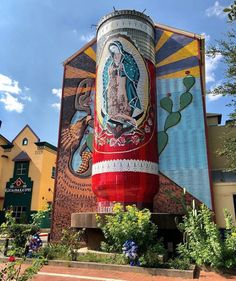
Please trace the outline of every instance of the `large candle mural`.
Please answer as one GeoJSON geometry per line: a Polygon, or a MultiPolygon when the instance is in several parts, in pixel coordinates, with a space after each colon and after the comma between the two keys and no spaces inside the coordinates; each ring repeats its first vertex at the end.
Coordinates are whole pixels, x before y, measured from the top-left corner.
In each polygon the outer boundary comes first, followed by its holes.
{"type": "Polygon", "coordinates": [[[111,14],[101,19],[97,32],[97,57],[95,110],[94,145],[92,175],[92,188],[97,198],[99,211],[110,211],[114,202],[120,202],[125,205],[134,203],[139,207],[145,207],[152,208],[153,199],[158,190],[158,166],[156,114],[156,97],[154,38],[154,28],[151,19],[142,13],[130,11],[123,11],[119,13],[111,14]]]}

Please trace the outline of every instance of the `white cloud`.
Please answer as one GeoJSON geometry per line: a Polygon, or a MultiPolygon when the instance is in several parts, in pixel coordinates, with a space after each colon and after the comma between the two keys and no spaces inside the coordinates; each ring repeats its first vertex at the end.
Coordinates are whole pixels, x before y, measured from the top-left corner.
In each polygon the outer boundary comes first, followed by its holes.
{"type": "MultiPolygon", "coordinates": [[[[21,102],[23,101],[28,101],[26,102],[32,101],[31,97],[29,95],[25,95],[22,91],[22,90],[19,86],[19,82],[3,74],[0,74],[0,102],[4,104],[4,108],[8,111],[15,111],[19,113],[23,112],[24,107],[24,103],[21,102]]],[[[28,87],[24,87],[24,91],[28,91],[30,90],[28,87]]]]}
{"type": "Polygon", "coordinates": [[[206,56],[206,61],[205,59],[206,67],[206,83],[215,82],[215,71],[217,68],[222,57],[222,55],[218,54],[220,55],[216,55],[213,59],[213,57],[206,56]]]}
{"type": "Polygon", "coordinates": [[[84,42],[88,42],[92,40],[95,36],[94,33],[90,33],[90,34],[81,35],[80,38],[80,40],[84,42]]]}
{"type": "Polygon", "coordinates": [[[60,110],[60,108],[61,104],[59,103],[53,103],[51,106],[56,109],[59,110],[60,110]]]}
{"type": "Polygon", "coordinates": [[[226,13],[223,12],[223,10],[225,7],[220,5],[219,1],[215,1],[214,5],[208,8],[207,8],[205,12],[208,17],[210,17],[214,16],[222,18],[226,16],[226,13]]]}
{"type": "Polygon", "coordinates": [[[62,89],[60,87],[59,89],[53,88],[52,90],[52,94],[58,97],[59,98],[61,98],[62,93],[62,89]]]}
{"type": "Polygon", "coordinates": [[[20,97],[22,101],[23,100],[30,102],[32,101],[32,98],[29,96],[22,96],[20,97]]]}
{"type": "MultiPolygon", "coordinates": [[[[52,90],[52,94],[54,95],[61,100],[62,94],[62,89],[60,88],[53,88],[52,90]]],[[[60,110],[60,104],[61,106],[60,102],[56,102],[56,103],[51,104],[51,107],[56,108],[54,109],[60,110]]]]}
{"type": "Polygon", "coordinates": [[[24,106],[24,104],[20,102],[18,98],[15,97],[11,94],[6,92],[4,93],[3,93],[0,99],[0,103],[1,102],[3,103],[6,110],[9,111],[15,111],[19,113],[23,112],[24,106]]]}
{"type": "Polygon", "coordinates": [[[18,94],[21,92],[21,88],[20,90],[18,83],[19,85],[18,81],[13,80],[7,76],[6,76],[2,74],[0,74],[0,91],[3,92],[7,92],[13,94],[18,94]]]}

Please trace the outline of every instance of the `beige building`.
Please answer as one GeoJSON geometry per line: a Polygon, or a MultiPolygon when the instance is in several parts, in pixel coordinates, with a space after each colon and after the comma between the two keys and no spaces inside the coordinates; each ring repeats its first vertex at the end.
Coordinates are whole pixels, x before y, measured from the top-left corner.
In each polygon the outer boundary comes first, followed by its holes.
{"type": "Polygon", "coordinates": [[[46,142],[41,142],[39,138],[27,124],[12,141],[7,140],[4,136],[0,135],[0,210],[12,208],[15,216],[20,221],[28,221],[33,212],[44,209],[52,203],[54,187],[55,167],[57,151],[56,147],[46,142]]]}
{"type": "MultiPolygon", "coordinates": [[[[217,150],[219,149],[222,142],[222,136],[227,132],[229,132],[229,128],[225,126],[221,126],[221,114],[209,113],[211,114],[207,114],[208,134],[208,141],[210,157],[210,163],[212,171],[212,177],[213,195],[215,210],[216,217],[216,221],[219,227],[224,228],[225,226],[224,218],[223,213],[223,209],[227,208],[231,213],[235,222],[236,210],[236,173],[232,172],[226,172],[227,164],[226,159],[217,155],[217,150]]],[[[231,127],[230,131],[236,138],[236,127],[231,127]]]]}

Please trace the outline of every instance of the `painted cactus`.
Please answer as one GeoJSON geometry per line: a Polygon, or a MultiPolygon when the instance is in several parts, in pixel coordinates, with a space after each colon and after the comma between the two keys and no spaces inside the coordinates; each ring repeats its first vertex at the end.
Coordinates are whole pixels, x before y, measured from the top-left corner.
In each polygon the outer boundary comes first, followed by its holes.
{"type": "Polygon", "coordinates": [[[159,156],[165,148],[168,143],[168,135],[167,130],[174,126],[175,126],[180,122],[181,118],[181,111],[185,109],[186,107],[190,105],[193,99],[193,95],[190,92],[191,88],[194,86],[195,82],[195,77],[191,75],[189,71],[185,71],[187,76],[183,79],[183,83],[186,89],[184,93],[181,94],[179,104],[179,110],[174,112],[173,111],[173,102],[171,98],[171,94],[167,94],[167,96],[161,99],[160,102],[160,106],[169,113],[165,121],[164,128],[164,130],[158,132],[158,150],[159,156]]]}

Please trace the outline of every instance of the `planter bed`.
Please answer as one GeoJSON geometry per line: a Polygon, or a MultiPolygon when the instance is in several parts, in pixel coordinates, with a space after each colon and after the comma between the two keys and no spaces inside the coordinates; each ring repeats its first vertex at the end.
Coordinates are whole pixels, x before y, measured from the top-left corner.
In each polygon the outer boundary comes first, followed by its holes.
{"type": "MultiPolygon", "coordinates": [[[[142,274],[158,275],[162,276],[175,277],[186,278],[191,279],[198,278],[198,270],[196,266],[192,266],[189,270],[167,269],[163,268],[149,268],[132,266],[126,265],[106,264],[102,263],[88,262],[66,261],[60,260],[48,260],[48,265],[57,266],[64,266],[78,268],[96,269],[99,270],[108,270],[125,272],[144,273],[142,274]]],[[[3,262],[7,262],[8,258],[1,258],[0,260],[3,262]]],[[[33,261],[30,259],[26,259],[25,263],[30,263],[33,261]]]]}

